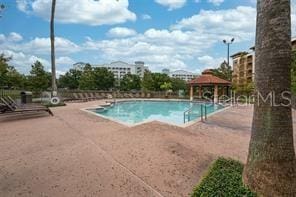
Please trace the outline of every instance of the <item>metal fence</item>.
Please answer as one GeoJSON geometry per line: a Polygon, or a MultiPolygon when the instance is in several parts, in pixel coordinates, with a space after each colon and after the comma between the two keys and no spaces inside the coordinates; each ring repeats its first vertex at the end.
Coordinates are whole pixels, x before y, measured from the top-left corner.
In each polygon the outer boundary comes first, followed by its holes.
{"type": "Polygon", "coordinates": [[[20,98],[20,95],[21,91],[19,90],[6,90],[0,89],[0,97],[9,96],[15,99],[20,98]]]}
{"type": "MultiPolygon", "coordinates": [[[[65,98],[69,98],[74,93],[95,93],[99,95],[112,95],[113,98],[122,98],[126,97],[137,98],[167,98],[174,99],[174,98],[178,99],[182,98],[186,98],[189,96],[181,95],[180,96],[179,92],[175,92],[155,91],[108,91],[78,90],[59,90],[58,92],[60,97],[65,98]]],[[[9,96],[13,98],[14,99],[19,99],[20,97],[21,90],[6,90],[0,89],[0,97],[9,96]]],[[[42,98],[44,94],[40,93],[34,93],[33,91],[33,98],[36,100],[42,99],[42,98]]]]}
{"type": "Polygon", "coordinates": [[[152,91],[97,91],[77,90],[59,90],[59,96],[63,98],[69,98],[74,93],[95,93],[95,94],[104,96],[105,95],[112,95],[113,98],[129,98],[127,97],[134,98],[167,98],[174,99],[187,98],[186,95],[180,95],[179,92],[172,92],[158,91],[160,92],[152,91]]]}

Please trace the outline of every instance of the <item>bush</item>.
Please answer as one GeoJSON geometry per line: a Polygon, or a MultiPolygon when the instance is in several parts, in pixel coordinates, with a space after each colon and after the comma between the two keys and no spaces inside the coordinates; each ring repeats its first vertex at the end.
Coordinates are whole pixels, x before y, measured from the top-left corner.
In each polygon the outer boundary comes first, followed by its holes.
{"type": "Polygon", "coordinates": [[[248,188],[245,187],[242,181],[243,164],[238,161],[220,158],[213,163],[205,177],[201,181],[197,187],[193,191],[192,197],[199,197],[204,196],[208,197],[211,196],[215,197],[217,196],[246,197],[252,197],[257,195],[251,192],[248,188]]]}

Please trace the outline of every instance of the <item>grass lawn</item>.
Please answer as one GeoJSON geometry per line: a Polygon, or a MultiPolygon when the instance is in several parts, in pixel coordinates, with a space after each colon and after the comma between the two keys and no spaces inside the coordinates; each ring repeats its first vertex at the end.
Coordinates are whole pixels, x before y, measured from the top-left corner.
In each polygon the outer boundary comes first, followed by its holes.
{"type": "Polygon", "coordinates": [[[252,197],[257,195],[252,193],[249,189],[245,187],[242,181],[243,164],[237,161],[229,159],[220,158],[214,162],[205,176],[196,187],[193,192],[192,197],[220,197],[252,197]]]}

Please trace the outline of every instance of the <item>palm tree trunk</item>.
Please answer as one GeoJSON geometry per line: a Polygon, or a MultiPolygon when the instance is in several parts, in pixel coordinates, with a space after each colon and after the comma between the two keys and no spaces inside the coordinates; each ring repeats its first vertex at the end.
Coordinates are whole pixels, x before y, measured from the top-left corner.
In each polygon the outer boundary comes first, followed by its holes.
{"type": "Polygon", "coordinates": [[[291,82],[290,72],[291,62],[291,27],[290,0],[258,0],[257,9],[256,54],[256,59],[255,78],[257,91],[262,97],[258,96],[255,103],[251,138],[247,163],[244,172],[244,183],[259,194],[266,196],[295,196],[296,192],[296,166],[295,153],[293,141],[293,132],[291,107],[286,99],[281,94],[286,91],[290,92],[291,82]],[[272,91],[275,95],[266,102],[261,97],[267,98],[272,91]],[[281,103],[285,105],[277,105],[281,103]]]}
{"type": "Polygon", "coordinates": [[[57,94],[56,76],[56,72],[55,57],[55,43],[54,26],[55,8],[56,4],[56,0],[52,0],[51,18],[50,23],[50,31],[51,49],[51,57],[52,81],[52,96],[56,96],[57,94]]]}

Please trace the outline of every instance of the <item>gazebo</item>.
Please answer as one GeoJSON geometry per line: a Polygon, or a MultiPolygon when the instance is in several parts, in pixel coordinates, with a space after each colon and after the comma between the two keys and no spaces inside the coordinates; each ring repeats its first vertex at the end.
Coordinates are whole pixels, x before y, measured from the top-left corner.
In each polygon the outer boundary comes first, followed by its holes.
{"type": "Polygon", "coordinates": [[[198,97],[201,98],[202,98],[203,94],[203,88],[206,87],[214,88],[214,102],[216,103],[218,102],[219,94],[219,88],[222,89],[222,95],[225,95],[225,88],[227,97],[229,93],[229,87],[231,86],[231,82],[220,78],[216,76],[213,75],[213,71],[209,69],[207,69],[199,76],[188,83],[188,84],[190,87],[190,100],[192,101],[194,97],[194,88],[197,87],[198,87],[198,97]]]}

